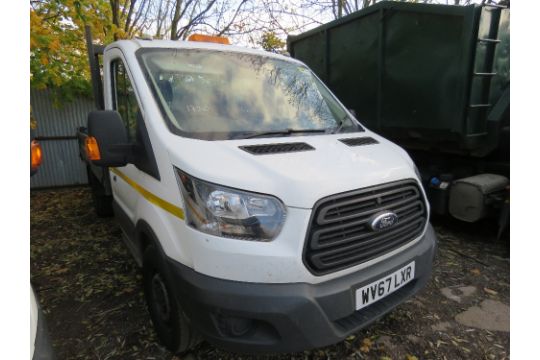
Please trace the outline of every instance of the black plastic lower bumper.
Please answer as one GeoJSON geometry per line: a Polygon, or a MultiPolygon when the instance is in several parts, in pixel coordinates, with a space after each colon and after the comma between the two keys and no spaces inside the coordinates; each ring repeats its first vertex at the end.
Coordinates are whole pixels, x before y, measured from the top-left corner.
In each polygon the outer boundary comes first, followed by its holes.
{"type": "Polygon", "coordinates": [[[394,256],[355,273],[318,284],[295,283],[289,284],[268,284],[237,282],[213,278],[198,273],[191,269],[168,258],[171,274],[176,286],[176,293],[194,327],[210,342],[228,350],[251,353],[258,352],[291,352],[329,345],[340,341],[353,332],[357,331],[385,314],[421,289],[429,279],[436,247],[436,236],[430,224],[424,237],[414,245],[394,256]],[[368,284],[410,263],[415,260],[415,279],[392,294],[359,311],[355,311],[355,289],[368,284]]]}

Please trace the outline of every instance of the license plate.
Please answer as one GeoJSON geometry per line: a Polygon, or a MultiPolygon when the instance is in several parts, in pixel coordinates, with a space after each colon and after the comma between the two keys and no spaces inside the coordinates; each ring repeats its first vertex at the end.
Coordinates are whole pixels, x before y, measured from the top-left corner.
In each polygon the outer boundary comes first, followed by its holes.
{"type": "Polygon", "coordinates": [[[415,262],[413,261],[407,265],[388,275],[356,290],[356,311],[374,303],[399,289],[414,279],[415,271],[415,262]]]}

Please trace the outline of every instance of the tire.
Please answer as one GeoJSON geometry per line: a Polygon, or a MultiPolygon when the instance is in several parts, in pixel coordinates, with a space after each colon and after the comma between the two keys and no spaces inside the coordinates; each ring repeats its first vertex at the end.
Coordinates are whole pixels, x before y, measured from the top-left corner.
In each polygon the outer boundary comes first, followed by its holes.
{"type": "Polygon", "coordinates": [[[112,217],[114,214],[112,203],[112,197],[110,196],[100,195],[94,194],[94,190],[93,192],[93,196],[95,212],[98,217],[112,217]]]}
{"type": "Polygon", "coordinates": [[[112,196],[106,195],[103,193],[105,192],[102,185],[92,172],[90,167],[88,165],[86,168],[87,171],[88,183],[91,188],[92,195],[94,206],[95,212],[98,217],[110,217],[114,215],[113,207],[112,202],[112,196]]]}
{"type": "Polygon", "coordinates": [[[170,281],[160,255],[154,246],[150,246],[144,251],[143,258],[143,284],[145,296],[148,308],[154,328],[161,343],[172,352],[176,354],[182,353],[192,349],[201,342],[201,338],[192,327],[181,306],[175,298],[173,289],[170,285],[170,281]]]}

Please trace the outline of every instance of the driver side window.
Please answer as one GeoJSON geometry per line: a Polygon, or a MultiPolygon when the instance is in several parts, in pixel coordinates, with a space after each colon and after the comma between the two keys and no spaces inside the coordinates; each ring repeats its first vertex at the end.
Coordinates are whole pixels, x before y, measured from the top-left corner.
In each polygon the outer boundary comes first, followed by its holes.
{"type": "Polygon", "coordinates": [[[125,67],[121,59],[116,59],[111,64],[112,77],[113,81],[112,87],[113,103],[113,109],[119,112],[126,128],[130,142],[136,142],[137,121],[138,115],[140,111],[135,93],[125,67]]]}

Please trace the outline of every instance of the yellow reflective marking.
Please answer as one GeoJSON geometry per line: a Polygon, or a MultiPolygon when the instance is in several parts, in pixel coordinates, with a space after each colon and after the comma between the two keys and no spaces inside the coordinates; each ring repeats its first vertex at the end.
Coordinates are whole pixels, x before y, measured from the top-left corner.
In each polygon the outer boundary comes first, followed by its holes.
{"type": "Polygon", "coordinates": [[[161,208],[179,218],[183,220],[185,217],[183,209],[179,207],[160,198],[147,190],[128,177],[116,168],[109,168],[111,172],[117,175],[121,178],[138,192],[146,199],[153,204],[161,208]]]}

